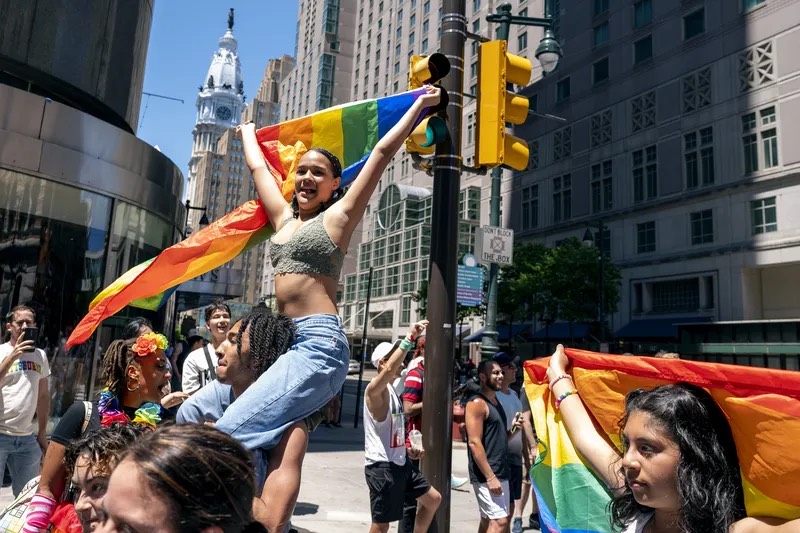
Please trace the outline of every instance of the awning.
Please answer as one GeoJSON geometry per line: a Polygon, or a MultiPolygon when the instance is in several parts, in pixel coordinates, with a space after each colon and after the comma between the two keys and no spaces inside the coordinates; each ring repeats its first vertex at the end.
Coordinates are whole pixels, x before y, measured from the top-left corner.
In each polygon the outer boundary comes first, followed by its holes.
{"type": "Polygon", "coordinates": [[[548,327],[537,330],[532,337],[532,340],[548,340],[571,339],[578,339],[588,337],[590,332],[590,325],[583,323],[555,322],[548,327]]]}
{"type": "Polygon", "coordinates": [[[633,339],[656,338],[665,338],[673,339],[677,338],[678,330],[677,324],[702,323],[712,321],[711,317],[682,317],[678,318],[658,318],[633,320],[616,332],[616,336],[622,338],[633,339]]]}
{"type": "Polygon", "coordinates": [[[456,336],[458,337],[462,337],[465,335],[469,334],[471,331],[471,326],[467,325],[462,326],[458,325],[456,328],[456,336]]]}
{"type": "MultiPolygon", "coordinates": [[[[532,325],[529,321],[526,323],[503,324],[497,325],[498,337],[498,342],[507,342],[511,338],[516,337],[529,331],[532,325]]],[[[466,342],[481,342],[485,328],[482,328],[463,339],[466,342]]]]}

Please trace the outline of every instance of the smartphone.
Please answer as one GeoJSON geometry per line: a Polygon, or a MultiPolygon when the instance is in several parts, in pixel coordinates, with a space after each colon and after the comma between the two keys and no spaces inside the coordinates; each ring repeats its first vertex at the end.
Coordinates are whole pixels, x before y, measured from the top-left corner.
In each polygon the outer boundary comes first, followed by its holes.
{"type": "MultiPolygon", "coordinates": [[[[35,327],[30,327],[25,329],[24,330],[24,336],[23,341],[33,340],[34,344],[34,347],[38,345],[39,339],[39,328],[35,327]]],[[[28,351],[33,351],[32,349],[28,351]]]]}
{"type": "Polygon", "coordinates": [[[517,425],[521,418],[522,414],[521,412],[517,412],[514,417],[512,424],[511,430],[511,433],[514,433],[521,428],[517,425]]]}

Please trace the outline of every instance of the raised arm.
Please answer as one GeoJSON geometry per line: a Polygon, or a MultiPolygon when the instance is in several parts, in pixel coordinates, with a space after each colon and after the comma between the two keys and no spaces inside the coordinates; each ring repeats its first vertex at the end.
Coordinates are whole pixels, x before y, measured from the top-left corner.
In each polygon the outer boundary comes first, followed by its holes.
{"type": "Polygon", "coordinates": [[[255,187],[262,205],[268,216],[270,222],[276,231],[283,225],[286,220],[292,216],[292,210],[284,198],[277,182],[268,169],[266,161],[258,143],[253,122],[237,126],[236,131],[241,134],[245,159],[253,177],[255,187]]]}
{"type": "Polygon", "coordinates": [[[405,356],[413,342],[422,332],[427,327],[428,321],[424,320],[413,324],[404,341],[390,356],[388,360],[377,377],[370,382],[365,391],[365,399],[367,408],[374,419],[378,422],[382,422],[385,417],[388,406],[387,385],[391,383],[396,377],[405,356]]]}
{"type": "MultiPolygon", "coordinates": [[[[565,397],[560,406],[560,412],[570,438],[578,452],[588,461],[590,465],[611,490],[616,490],[624,487],[624,480],[615,465],[620,459],[618,452],[598,433],[579,395],[575,394],[565,397]]],[[[559,398],[566,392],[575,390],[575,386],[571,377],[559,378],[565,375],[569,362],[564,351],[563,345],[559,344],[550,361],[550,365],[547,374],[552,385],[551,389],[554,397],[559,398]]]]}
{"type": "Polygon", "coordinates": [[[441,90],[432,86],[427,86],[427,93],[420,96],[398,122],[378,142],[372,151],[364,166],[345,195],[332,207],[341,211],[345,234],[350,235],[361,219],[380,178],[386,167],[411,132],[416,120],[424,109],[436,106],[440,102],[441,90]]]}

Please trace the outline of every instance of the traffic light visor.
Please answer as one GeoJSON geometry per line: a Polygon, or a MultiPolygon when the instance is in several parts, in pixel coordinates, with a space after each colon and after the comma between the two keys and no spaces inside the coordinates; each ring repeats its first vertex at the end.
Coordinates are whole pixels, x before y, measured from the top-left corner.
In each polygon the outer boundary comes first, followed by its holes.
{"type": "Polygon", "coordinates": [[[427,83],[434,83],[442,79],[449,73],[450,67],[450,63],[446,56],[440,53],[434,53],[427,57],[412,55],[410,60],[409,77],[409,89],[417,88],[427,83]]]}

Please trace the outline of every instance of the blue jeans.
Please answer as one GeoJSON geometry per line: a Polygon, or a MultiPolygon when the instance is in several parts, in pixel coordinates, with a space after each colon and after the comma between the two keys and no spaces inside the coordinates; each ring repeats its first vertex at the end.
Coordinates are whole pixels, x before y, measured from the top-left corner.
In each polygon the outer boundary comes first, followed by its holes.
{"type": "Polygon", "coordinates": [[[35,435],[19,436],[12,436],[0,434],[0,473],[4,472],[7,464],[12,480],[12,490],[15,497],[19,494],[25,484],[39,474],[42,452],[35,435]]]}
{"type": "Polygon", "coordinates": [[[294,342],[288,351],[284,354],[239,397],[231,404],[216,424],[216,428],[236,438],[249,450],[269,449],[278,444],[283,433],[293,424],[321,409],[342,387],[347,375],[349,359],[349,345],[338,315],[318,314],[294,319],[297,330],[294,342]]]}

